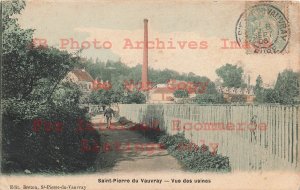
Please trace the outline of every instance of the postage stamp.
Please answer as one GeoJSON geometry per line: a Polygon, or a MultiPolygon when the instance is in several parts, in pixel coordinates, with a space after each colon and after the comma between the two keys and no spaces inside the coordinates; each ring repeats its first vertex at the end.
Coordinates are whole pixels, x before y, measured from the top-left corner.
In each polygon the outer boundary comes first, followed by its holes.
{"type": "Polygon", "coordinates": [[[283,4],[283,6],[274,5],[270,3],[264,3],[257,3],[255,4],[247,3],[245,12],[243,12],[237,22],[235,34],[237,43],[241,46],[246,46],[246,52],[249,54],[256,53],[263,54],[269,54],[288,53],[288,47],[290,35],[290,29],[288,19],[286,14],[284,14],[288,9],[288,4],[283,4]]]}

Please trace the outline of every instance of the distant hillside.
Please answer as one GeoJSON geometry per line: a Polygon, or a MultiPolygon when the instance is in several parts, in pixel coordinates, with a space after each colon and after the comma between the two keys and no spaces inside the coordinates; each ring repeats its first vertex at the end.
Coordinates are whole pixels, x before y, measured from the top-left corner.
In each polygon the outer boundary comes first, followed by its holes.
{"type": "MultiPolygon", "coordinates": [[[[107,80],[112,82],[112,84],[122,84],[126,79],[127,81],[132,80],[135,82],[141,81],[141,75],[142,65],[137,65],[134,67],[129,67],[123,63],[119,62],[113,62],[109,61],[105,63],[98,60],[94,61],[91,59],[84,61],[84,67],[92,76],[95,79],[106,81],[107,80]]],[[[207,77],[199,76],[191,72],[187,74],[185,73],[181,74],[178,72],[170,69],[158,70],[151,68],[149,70],[149,80],[154,83],[166,83],[170,79],[174,79],[186,81],[197,82],[205,82],[210,80],[207,77]]]]}

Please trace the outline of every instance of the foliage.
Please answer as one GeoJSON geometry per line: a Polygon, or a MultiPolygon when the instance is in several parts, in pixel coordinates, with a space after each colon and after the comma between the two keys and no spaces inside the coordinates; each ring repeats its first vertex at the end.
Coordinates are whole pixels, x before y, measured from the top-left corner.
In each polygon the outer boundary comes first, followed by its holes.
{"type": "MultiPolygon", "coordinates": [[[[141,104],[146,102],[146,96],[141,92],[136,89],[135,91],[129,92],[126,91],[123,85],[126,81],[133,81],[134,84],[138,84],[141,80],[141,75],[142,65],[137,65],[133,67],[129,67],[121,62],[120,61],[114,62],[110,61],[102,62],[97,59],[94,61],[91,59],[84,61],[83,65],[86,69],[92,76],[94,78],[98,80],[109,81],[112,85],[112,90],[109,92],[94,92],[90,97],[92,101],[90,102],[98,104],[100,103],[107,104],[113,102],[119,102],[128,104],[133,103],[141,104]],[[104,94],[111,97],[103,97],[104,94]]],[[[198,76],[191,72],[187,74],[186,73],[180,74],[175,71],[167,69],[163,70],[156,70],[149,67],[149,80],[152,84],[156,84],[165,83],[171,79],[181,80],[191,82],[206,82],[210,80],[206,77],[198,76]]],[[[187,96],[186,92],[183,92],[185,98],[187,96]]]]}
{"type": "Polygon", "coordinates": [[[274,90],[276,94],[275,99],[276,97],[276,102],[282,104],[295,104],[297,101],[299,104],[300,86],[299,81],[300,77],[300,73],[296,73],[291,70],[286,70],[279,74],[278,75],[277,80],[275,85],[274,90]]]}
{"type": "Polygon", "coordinates": [[[3,14],[2,12],[2,20],[3,42],[3,55],[6,55],[11,54],[15,52],[18,52],[20,57],[24,57],[24,53],[26,52],[26,49],[31,42],[33,33],[32,29],[23,30],[25,29],[20,28],[16,18],[13,17],[14,14],[20,14],[21,10],[25,7],[25,1],[23,0],[12,0],[10,1],[1,1],[3,14]]]}
{"type": "Polygon", "coordinates": [[[219,77],[222,78],[223,82],[223,86],[230,87],[237,87],[235,88],[243,87],[244,85],[244,83],[242,79],[243,74],[243,70],[242,68],[237,66],[237,65],[226,64],[217,69],[216,72],[219,77]]]}
{"type": "Polygon", "coordinates": [[[255,101],[261,103],[265,102],[264,101],[264,90],[262,86],[263,82],[262,77],[259,75],[256,80],[256,84],[254,88],[254,93],[256,97],[255,96],[255,101]]]}
{"type": "Polygon", "coordinates": [[[222,94],[199,94],[201,95],[197,95],[195,99],[195,102],[199,104],[219,104],[224,103],[224,99],[222,94]]]}
{"type": "Polygon", "coordinates": [[[247,101],[247,97],[244,95],[231,95],[231,99],[230,102],[233,103],[245,103],[247,101]]]}
{"type": "Polygon", "coordinates": [[[136,104],[141,104],[146,102],[146,96],[142,93],[139,91],[132,91],[134,92],[129,92],[125,95],[124,96],[122,100],[122,103],[129,104],[135,103],[136,104]]]}
{"type": "Polygon", "coordinates": [[[259,75],[256,80],[256,84],[254,88],[254,92],[256,93],[256,92],[261,90],[262,88],[263,81],[261,76],[259,75]]]}
{"type": "Polygon", "coordinates": [[[27,30],[21,29],[15,17],[14,19],[14,14],[18,14],[25,7],[25,2],[14,0],[12,1],[7,1],[3,2],[3,64],[3,81],[2,86],[4,98],[31,99],[49,101],[55,89],[61,80],[65,77],[66,73],[78,64],[78,57],[51,47],[49,48],[40,46],[35,48],[32,41],[33,30],[29,29],[27,30]],[[47,88],[42,88],[42,86],[47,86],[47,88]]]}
{"type": "Polygon", "coordinates": [[[187,90],[176,90],[174,93],[174,97],[179,98],[187,98],[189,95],[187,90]]]}
{"type": "Polygon", "coordinates": [[[33,29],[25,30],[20,27],[14,14],[19,14],[21,10],[26,6],[24,1],[13,0],[2,2],[3,8],[3,81],[2,92],[3,120],[2,127],[3,137],[2,158],[2,172],[24,172],[26,169],[32,172],[52,172],[54,171],[67,172],[83,170],[91,166],[96,157],[96,153],[87,153],[80,151],[82,139],[90,138],[99,139],[98,133],[94,131],[84,131],[80,133],[75,130],[77,126],[77,119],[81,118],[85,120],[85,111],[79,108],[78,104],[80,95],[79,91],[74,85],[66,83],[62,83],[62,80],[69,71],[76,66],[80,65],[78,57],[51,47],[33,47],[32,40],[33,29]],[[43,129],[38,132],[33,130],[33,125],[34,121],[39,119],[43,121],[43,129]],[[54,123],[56,124],[60,122],[64,122],[60,132],[52,131],[49,127],[54,123]]]}
{"type": "Polygon", "coordinates": [[[177,134],[172,136],[166,135],[161,135],[159,142],[165,146],[170,153],[172,155],[176,158],[181,162],[182,162],[185,167],[192,171],[198,172],[209,171],[215,171],[219,172],[222,171],[227,172],[231,170],[228,157],[222,156],[218,154],[213,154],[209,151],[207,146],[203,144],[200,148],[197,144],[192,143],[186,139],[183,134],[177,134]]]}
{"type": "Polygon", "coordinates": [[[92,92],[90,95],[90,100],[92,104],[96,104],[109,105],[111,104],[111,98],[112,92],[113,91],[109,90],[100,89],[100,90],[92,92]]]}
{"type": "Polygon", "coordinates": [[[52,99],[53,103],[57,106],[63,106],[78,105],[79,103],[80,98],[82,94],[81,90],[79,88],[76,84],[68,82],[64,82],[59,85],[58,86],[56,90],[54,91],[52,99]],[[63,100],[65,101],[62,101],[63,100]]]}
{"type": "Polygon", "coordinates": [[[205,93],[201,93],[196,95],[195,102],[199,104],[206,104],[211,103],[220,104],[225,102],[225,101],[222,94],[218,92],[217,91],[214,83],[213,82],[209,82],[206,89],[205,93]]]}
{"type": "Polygon", "coordinates": [[[299,95],[300,95],[299,88],[299,78],[300,74],[296,72],[294,72],[290,70],[286,70],[281,73],[279,73],[276,82],[274,89],[265,89],[261,87],[259,87],[258,83],[260,83],[260,79],[258,77],[256,88],[255,87],[256,102],[261,103],[270,103],[291,104],[296,104],[300,102],[299,95]]]}
{"type": "Polygon", "coordinates": [[[36,47],[38,48],[33,47],[27,50],[25,58],[19,57],[12,54],[8,54],[4,56],[3,75],[3,89],[4,97],[15,97],[19,99],[42,99],[45,101],[49,100],[55,89],[60,82],[71,69],[74,68],[75,64],[77,58],[73,57],[66,52],[61,52],[57,49],[53,48],[36,47]],[[41,89],[41,86],[47,86],[47,88],[41,89]],[[39,91],[34,90],[39,88],[39,91]],[[35,93],[39,92],[40,94],[35,93]]]}
{"type": "MultiPolygon", "coordinates": [[[[94,61],[90,59],[85,62],[84,65],[87,71],[91,74],[93,78],[105,81],[109,80],[112,84],[113,88],[118,86],[118,84],[123,84],[125,80],[129,81],[132,80],[136,83],[141,82],[141,75],[142,65],[137,65],[133,67],[129,67],[123,63],[119,61],[115,62],[109,61],[105,62],[101,62],[98,60],[94,61]]],[[[205,82],[209,80],[207,77],[198,76],[191,72],[187,74],[186,73],[180,74],[175,71],[167,69],[161,70],[156,70],[152,68],[149,68],[149,81],[155,84],[165,83],[171,79],[175,79],[180,80],[192,82],[205,82]]]]}
{"type": "Polygon", "coordinates": [[[157,127],[152,127],[145,125],[141,124],[137,124],[129,129],[133,130],[142,134],[146,137],[159,143],[161,148],[166,148],[170,154],[176,158],[188,169],[192,171],[198,172],[209,171],[215,171],[219,172],[222,171],[227,172],[231,170],[229,160],[229,158],[215,153],[210,152],[208,147],[204,144],[200,147],[186,139],[183,134],[177,134],[172,136],[165,134],[165,132],[160,130],[159,126],[157,127]]]}
{"type": "Polygon", "coordinates": [[[136,90],[132,92],[126,92],[126,94],[119,88],[120,89],[115,89],[107,90],[101,89],[97,91],[92,92],[90,95],[90,103],[94,104],[109,105],[113,103],[121,103],[130,104],[134,103],[137,104],[141,104],[146,102],[146,98],[144,94],[136,90]]]}
{"type": "Polygon", "coordinates": [[[3,153],[2,172],[23,172],[26,168],[32,172],[65,172],[80,171],[92,166],[97,154],[94,152],[88,152],[86,153],[81,151],[81,140],[86,139],[92,139],[99,140],[99,134],[95,131],[83,131],[79,133],[76,129],[79,126],[77,122],[80,118],[84,120],[86,112],[78,107],[79,96],[77,88],[70,84],[61,84],[55,91],[51,102],[45,104],[41,104],[37,101],[33,100],[19,100],[12,98],[3,100],[3,106],[4,110],[3,117],[3,153]],[[46,124],[44,123],[39,132],[35,132],[33,127],[36,120],[40,120],[44,122],[52,123],[63,122],[61,133],[54,131],[54,128],[46,133],[46,124]]]}

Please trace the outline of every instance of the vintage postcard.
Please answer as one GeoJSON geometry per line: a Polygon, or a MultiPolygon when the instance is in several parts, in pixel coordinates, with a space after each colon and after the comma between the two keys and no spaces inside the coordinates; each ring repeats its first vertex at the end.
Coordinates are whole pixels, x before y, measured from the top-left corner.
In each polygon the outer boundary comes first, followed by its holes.
{"type": "Polygon", "coordinates": [[[1,163],[0,190],[74,190],[147,189],[280,190],[300,190],[300,106],[300,1],[263,1],[133,0],[1,0],[1,51],[0,55],[1,71],[0,157],[1,163]]]}

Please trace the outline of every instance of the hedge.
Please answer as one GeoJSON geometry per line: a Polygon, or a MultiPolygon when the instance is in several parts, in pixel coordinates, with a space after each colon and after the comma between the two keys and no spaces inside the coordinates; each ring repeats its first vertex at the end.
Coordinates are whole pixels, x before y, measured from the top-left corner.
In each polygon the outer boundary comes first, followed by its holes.
{"type": "Polygon", "coordinates": [[[141,124],[137,124],[129,129],[139,132],[146,137],[161,144],[161,147],[165,147],[171,155],[175,157],[187,169],[194,172],[202,172],[206,171],[215,172],[227,172],[231,171],[230,163],[228,157],[215,153],[210,152],[208,147],[204,144],[200,147],[186,139],[183,134],[169,135],[166,134],[158,128],[149,127],[145,125],[141,124]]]}

